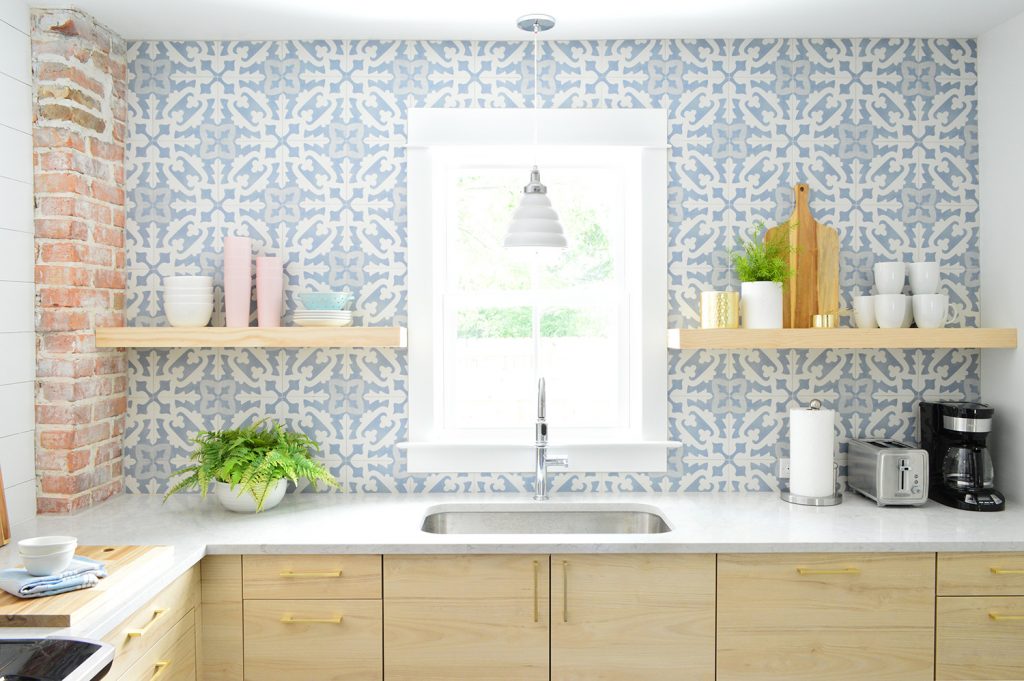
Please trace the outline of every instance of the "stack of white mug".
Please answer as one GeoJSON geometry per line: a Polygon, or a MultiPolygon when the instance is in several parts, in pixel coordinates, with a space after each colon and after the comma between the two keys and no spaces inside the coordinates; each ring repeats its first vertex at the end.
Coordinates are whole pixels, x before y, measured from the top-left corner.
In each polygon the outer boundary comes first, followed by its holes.
{"type": "Polygon", "coordinates": [[[950,319],[948,295],[938,293],[939,282],[939,264],[933,261],[907,262],[875,262],[873,269],[877,294],[855,296],[853,300],[854,319],[858,328],[909,328],[914,322],[920,328],[942,328],[950,319]],[[905,295],[903,291],[908,272],[912,295],[905,295]]]}

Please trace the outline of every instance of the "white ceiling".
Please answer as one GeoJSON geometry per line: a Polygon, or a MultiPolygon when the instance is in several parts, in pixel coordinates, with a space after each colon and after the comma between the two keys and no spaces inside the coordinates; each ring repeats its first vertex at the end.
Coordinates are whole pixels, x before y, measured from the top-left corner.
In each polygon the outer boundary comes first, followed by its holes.
{"type": "MultiPolygon", "coordinates": [[[[522,39],[525,35],[515,27],[516,17],[534,11],[554,15],[559,25],[544,36],[554,39],[765,37],[974,37],[1024,10],[1024,0],[529,0],[326,0],[72,0],[77,7],[89,12],[128,39],[262,39],[317,38],[522,39]]],[[[36,6],[68,6],[68,0],[31,0],[36,6]]]]}

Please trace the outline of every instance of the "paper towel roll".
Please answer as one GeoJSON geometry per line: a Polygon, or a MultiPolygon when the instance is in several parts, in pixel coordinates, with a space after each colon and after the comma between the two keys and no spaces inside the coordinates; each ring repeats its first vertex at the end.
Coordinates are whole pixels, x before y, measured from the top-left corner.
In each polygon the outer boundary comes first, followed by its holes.
{"type": "Polygon", "coordinates": [[[797,409],[789,411],[790,425],[790,494],[814,497],[827,497],[834,495],[834,454],[835,442],[834,435],[835,411],[827,409],[797,409]]]}

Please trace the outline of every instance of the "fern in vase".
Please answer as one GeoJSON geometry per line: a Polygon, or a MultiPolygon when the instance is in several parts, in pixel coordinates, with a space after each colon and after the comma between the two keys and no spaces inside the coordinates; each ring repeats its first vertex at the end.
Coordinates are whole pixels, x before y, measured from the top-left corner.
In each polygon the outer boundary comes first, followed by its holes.
{"type": "Polygon", "coordinates": [[[164,500],[179,491],[198,489],[204,498],[212,482],[227,483],[239,497],[248,493],[256,501],[256,510],[262,510],[269,494],[279,481],[286,479],[296,483],[305,477],[315,488],[319,482],[337,488],[339,484],[322,464],[312,459],[311,450],[319,450],[319,445],[303,433],[289,431],[279,424],[264,419],[238,429],[219,431],[201,431],[192,441],[198,446],[189,457],[194,463],[173,472],[173,476],[181,477],[166,494],[164,500]]]}

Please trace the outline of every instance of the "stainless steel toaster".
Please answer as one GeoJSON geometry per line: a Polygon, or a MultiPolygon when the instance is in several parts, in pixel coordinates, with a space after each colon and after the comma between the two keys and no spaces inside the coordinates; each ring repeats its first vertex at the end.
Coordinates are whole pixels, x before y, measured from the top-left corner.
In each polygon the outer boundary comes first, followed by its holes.
{"type": "Polygon", "coordinates": [[[922,505],[928,500],[928,452],[899,441],[883,439],[852,439],[849,444],[848,457],[848,487],[873,500],[880,506],[893,505],[922,505]]]}

